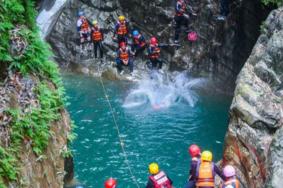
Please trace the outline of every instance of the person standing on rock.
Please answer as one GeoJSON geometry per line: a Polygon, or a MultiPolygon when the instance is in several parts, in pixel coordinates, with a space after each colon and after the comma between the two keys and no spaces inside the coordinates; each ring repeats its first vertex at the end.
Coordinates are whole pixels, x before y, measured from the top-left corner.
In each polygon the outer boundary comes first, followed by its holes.
{"type": "Polygon", "coordinates": [[[213,163],[212,158],[213,157],[211,152],[209,151],[203,151],[201,155],[201,159],[200,163],[198,163],[196,171],[196,188],[214,188],[215,186],[215,176],[216,174],[222,178],[220,179],[224,179],[224,177],[218,167],[213,163]]]}
{"type": "Polygon", "coordinates": [[[99,48],[100,58],[103,58],[103,46],[102,42],[104,37],[103,38],[103,34],[102,32],[98,26],[98,23],[95,19],[92,24],[93,24],[93,27],[91,28],[92,32],[92,38],[94,50],[94,55],[96,59],[97,57],[97,52],[99,48]]]}
{"type": "Polygon", "coordinates": [[[115,25],[114,34],[112,38],[114,39],[112,40],[116,40],[115,36],[117,35],[117,41],[119,45],[122,41],[123,42],[127,43],[128,41],[129,28],[129,24],[126,20],[125,16],[121,15],[122,16],[119,16],[117,24],[115,25]]]}
{"type": "Polygon", "coordinates": [[[173,183],[171,179],[166,175],[164,171],[160,171],[157,163],[151,163],[149,166],[149,173],[152,175],[150,175],[147,183],[146,188],[173,188],[173,183]]]}
{"type": "Polygon", "coordinates": [[[162,60],[160,60],[160,54],[161,50],[158,44],[158,41],[156,37],[152,37],[150,40],[150,45],[149,45],[147,53],[148,53],[149,61],[150,62],[147,62],[148,67],[151,69],[160,69],[162,68],[162,64],[163,64],[162,60]]]}
{"type": "Polygon", "coordinates": [[[79,32],[80,40],[80,44],[82,48],[82,44],[84,44],[86,42],[90,42],[91,40],[90,35],[91,31],[88,21],[84,15],[84,12],[80,11],[78,13],[78,17],[79,17],[77,21],[77,31],[79,32]]]}
{"type": "Polygon", "coordinates": [[[135,55],[136,57],[145,50],[146,46],[146,41],[144,37],[138,30],[134,30],[133,33],[132,37],[133,36],[132,40],[133,38],[132,51],[136,52],[135,53],[135,55]]]}
{"type": "Polygon", "coordinates": [[[123,66],[128,66],[130,70],[131,74],[133,71],[133,59],[130,57],[134,55],[134,52],[133,54],[129,48],[128,48],[126,43],[125,42],[121,42],[120,44],[120,48],[118,49],[117,54],[116,60],[117,66],[119,72],[122,73],[123,69],[123,66]]]}
{"type": "Polygon", "coordinates": [[[189,176],[188,181],[184,187],[185,188],[195,188],[196,180],[197,179],[196,175],[196,171],[197,167],[200,162],[201,154],[201,150],[197,145],[193,144],[189,147],[188,152],[192,159],[191,158],[191,163],[189,176]]]}
{"type": "Polygon", "coordinates": [[[175,29],[175,33],[174,42],[177,43],[178,43],[180,32],[181,34],[181,27],[184,26],[186,27],[186,30],[188,30],[188,15],[186,13],[186,5],[187,7],[185,0],[177,0],[175,7],[175,15],[174,19],[176,23],[175,29]]]}
{"type": "Polygon", "coordinates": [[[228,165],[223,168],[223,173],[225,177],[225,181],[222,183],[221,188],[239,188],[240,186],[240,184],[237,178],[236,177],[236,172],[234,167],[230,165],[228,165]]]}

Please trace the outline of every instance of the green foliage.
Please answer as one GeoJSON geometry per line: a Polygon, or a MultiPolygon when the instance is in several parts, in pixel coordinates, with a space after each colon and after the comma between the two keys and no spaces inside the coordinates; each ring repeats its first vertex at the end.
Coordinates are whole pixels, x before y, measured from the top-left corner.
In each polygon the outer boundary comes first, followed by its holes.
{"type": "Polygon", "coordinates": [[[279,6],[278,7],[282,5],[283,4],[283,0],[261,0],[264,5],[268,5],[271,4],[279,6]]]}
{"type": "MultiPolygon", "coordinates": [[[[17,176],[17,172],[16,161],[15,157],[14,157],[4,149],[5,148],[0,147],[0,188],[2,183],[3,184],[3,181],[2,177],[5,177],[9,179],[10,180],[16,180],[17,176]]],[[[2,188],[3,186],[2,184],[2,188]]]]}

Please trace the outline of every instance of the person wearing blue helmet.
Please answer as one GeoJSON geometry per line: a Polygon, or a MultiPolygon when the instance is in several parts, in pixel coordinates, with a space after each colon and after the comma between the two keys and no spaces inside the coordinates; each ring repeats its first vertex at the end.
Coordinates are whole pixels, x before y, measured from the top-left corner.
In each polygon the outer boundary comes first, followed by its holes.
{"type": "Polygon", "coordinates": [[[141,53],[146,49],[146,41],[143,35],[139,33],[139,31],[138,30],[134,30],[132,34],[133,37],[132,38],[133,41],[132,46],[132,51],[136,52],[135,53],[135,57],[136,56],[141,53]]]}
{"type": "Polygon", "coordinates": [[[77,27],[77,31],[79,32],[80,37],[80,41],[81,45],[83,43],[91,40],[90,35],[91,31],[88,21],[84,15],[84,12],[80,11],[78,13],[77,27]]]}

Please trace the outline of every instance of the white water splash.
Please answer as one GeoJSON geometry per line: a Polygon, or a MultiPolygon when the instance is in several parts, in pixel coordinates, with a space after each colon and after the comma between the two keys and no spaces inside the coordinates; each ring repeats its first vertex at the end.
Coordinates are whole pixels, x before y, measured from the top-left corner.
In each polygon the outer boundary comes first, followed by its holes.
{"type": "Polygon", "coordinates": [[[68,0],[55,0],[54,4],[49,10],[43,9],[39,14],[36,20],[37,24],[40,29],[40,34],[42,38],[45,38],[49,33],[60,13],[60,11],[64,6],[67,1],[68,0]]]}
{"type": "Polygon", "coordinates": [[[193,79],[188,78],[185,73],[180,73],[174,77],[167,74],[163,74],[156,72],[152,72],[152,74],[138,82],[138,87],[130,91],[124,102],[123,107],[126,108],[133,108],[142,106],[150,104],[152,108],[156,109],[167,108],[179,102],[185,102],[192,107],[197,103],[198,97],[194,89],[203,85],[207,81],[203,78],[199,78],[193,79]]]}

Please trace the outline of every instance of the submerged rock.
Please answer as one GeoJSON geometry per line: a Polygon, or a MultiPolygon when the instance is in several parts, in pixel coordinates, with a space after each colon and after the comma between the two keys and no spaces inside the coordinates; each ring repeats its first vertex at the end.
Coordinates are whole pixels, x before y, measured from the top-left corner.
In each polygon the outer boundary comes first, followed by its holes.
{"type": "Polygon", "coordinates": [[[271,13],[265,23],[261,34],[249,58],[238,76],[234,97],[230,110],[230,121],[228,131],[226,135],[225,142],[224,156],[223,160],[224,164],[229,163],[235,165],[238,169],[243,183],[249,187],[257,188],[266,187],[280,188],[283,183],[283,162],[282,158],[283,154],[283,134],[282,130],[283,120],[282,75],[283,71],[282,61],[283,63],[283,25],[282,21],[283,13],[283,8],[279,8],[271,13]]]}

